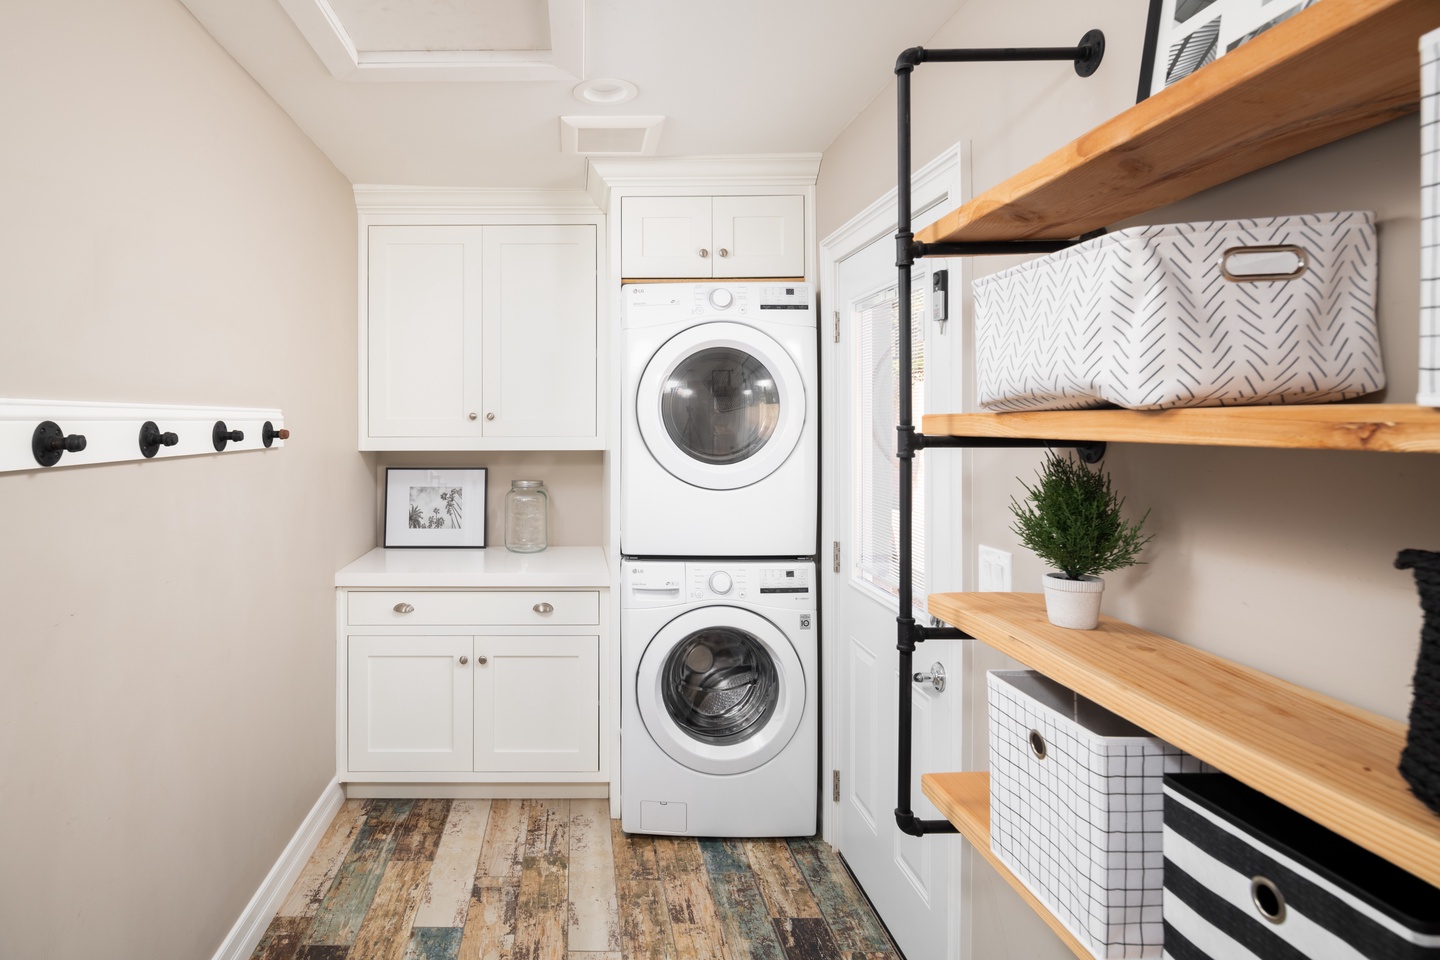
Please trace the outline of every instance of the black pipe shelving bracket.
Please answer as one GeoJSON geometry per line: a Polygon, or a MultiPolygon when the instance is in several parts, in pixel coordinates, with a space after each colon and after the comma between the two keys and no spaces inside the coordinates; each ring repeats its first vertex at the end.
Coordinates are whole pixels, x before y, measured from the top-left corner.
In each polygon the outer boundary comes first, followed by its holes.
{"type": "MultiPolygon", "coordinates": [[[[912,659],[916,644],[928,639],[970,639],[957,628],[920,626],[913,618],[912,474],[915,453],[928,447],[1074,447],[1085,462],[1096,463],[1104,453],[1104,442],[977,437],[929,436],[914,431],[912,408],[911,300],[906,295],[898,298],[898,434],[897,455],[899,497],[897,631],[899,666],[897,804],[894,813],[898,829],[911,836],[958,832],[948,820],[923,820],[913,813],[911,801],[911,765],[912,743],[911,691],[912,659]]],[[[910,290],[914,260],[927,257],[1054,253],[1096,235],[1091,233],[1076,239],[920,243],[914,239],[911,204],[911,117],[910,82],[915,66],[929,62],[1070,61],[1079,77],[1092,76],[1104,58],[1105,40],[1101,30],[1089,30],[1074,47],[943,49],[908,48],[898,56],[894,69],[897,80],[897,128],[896,261],[899,290],[910,290]]]]}

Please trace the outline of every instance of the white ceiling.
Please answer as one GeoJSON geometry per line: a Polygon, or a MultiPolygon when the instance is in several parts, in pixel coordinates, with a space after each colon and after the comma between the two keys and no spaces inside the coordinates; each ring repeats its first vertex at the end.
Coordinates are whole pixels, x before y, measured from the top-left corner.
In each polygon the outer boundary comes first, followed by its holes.
{"type": "MultiPolygon", "coordinates": [[[[897,53],[925,42],[966,0],[584,0],[584,77],[537,81],[416,82],[336,79],[277,0],[182,0],[219,43],[241,64],[352,182],[437,186],[578,188],[583,185],[584,157],[561,152],[560,115],[664,115],[658,156],[698,156],[821,152],[890,79],[897,53]],[[619,106],[577,102],[570,92],[580,78],[622,78],[639,86],[638,97],[619,106]]],[[[545,0],[328,0],[359,49],[422,50],[449,49],[534,42],[535,30],[546,31],[545,0]],[[458,42],[451,33],[471,4],[488,10],[486,22],[458,42]]]]}

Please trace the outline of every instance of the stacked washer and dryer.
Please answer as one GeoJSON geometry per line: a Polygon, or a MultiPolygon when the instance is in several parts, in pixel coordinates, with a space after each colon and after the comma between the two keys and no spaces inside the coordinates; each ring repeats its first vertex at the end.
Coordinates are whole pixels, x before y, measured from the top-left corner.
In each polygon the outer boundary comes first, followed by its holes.
{"type": "Polygon", "coordinates": [[[624,367],[620,471],[622,718],[621,762],[622,825],[626,832],[725,837],[809,836],[816,830],[818,803],[818,642],[815,565],[818,488],[817,342],[813,290],[807,283],[684,283],[628,284],[623,302],[624,367]]]}

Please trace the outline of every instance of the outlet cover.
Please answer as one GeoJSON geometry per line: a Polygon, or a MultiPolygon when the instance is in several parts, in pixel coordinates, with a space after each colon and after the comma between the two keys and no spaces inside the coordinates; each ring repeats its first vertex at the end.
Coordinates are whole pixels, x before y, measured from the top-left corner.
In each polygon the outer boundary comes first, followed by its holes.
{"type": "Polygon", "coordinates": [[[1011,553],[981,544],[978,548],[978,590],[982,592],[1008,592],[1012,590],[1011,553]]]}

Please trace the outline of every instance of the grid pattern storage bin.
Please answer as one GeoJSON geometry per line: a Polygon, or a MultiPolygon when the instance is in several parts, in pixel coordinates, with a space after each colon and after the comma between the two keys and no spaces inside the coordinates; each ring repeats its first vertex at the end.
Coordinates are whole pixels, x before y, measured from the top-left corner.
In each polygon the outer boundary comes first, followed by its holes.
{"type": "Polygon", "coordinates": [[[1260,219],[1186,223],[1128,228],[974,281],[978,399],[984,409],[999,411],[1094,408],[1112,404],[1131,409],[1322,402],[1349,399],[1379,390],[1385,383],[1375,317],[1377,255],[1373,216],[1367,212],[1343,212],[1260,219]]]}
{"type": "Polygon", "coordinates": [[[1420,37],[1421,86],[1421,207],[1420,382],[1417,404],[1427,406],[1440,406],[1440,29],[1420,37]]]}
{"type": "Polygon", "coordinates": [[[1036,672],[991,670],[988,675],[991,784],[990,822],[992,851],[1097,958],[1160,958],[1162,941],[1162,781],[1164,773],[1195,772],[1210,769],[1194,758],[1036,672]]]}
{"type": "Polygon", "coordinates": [[[1230,960],[1234,958],[1312,958],[1316,960],[1430,960],[1440,956],[1440,890],[1232,778],[1219,774],[1166,776],[1164,788],[1164,879],[1165,957],[1169,960],[1230,960]]]}

